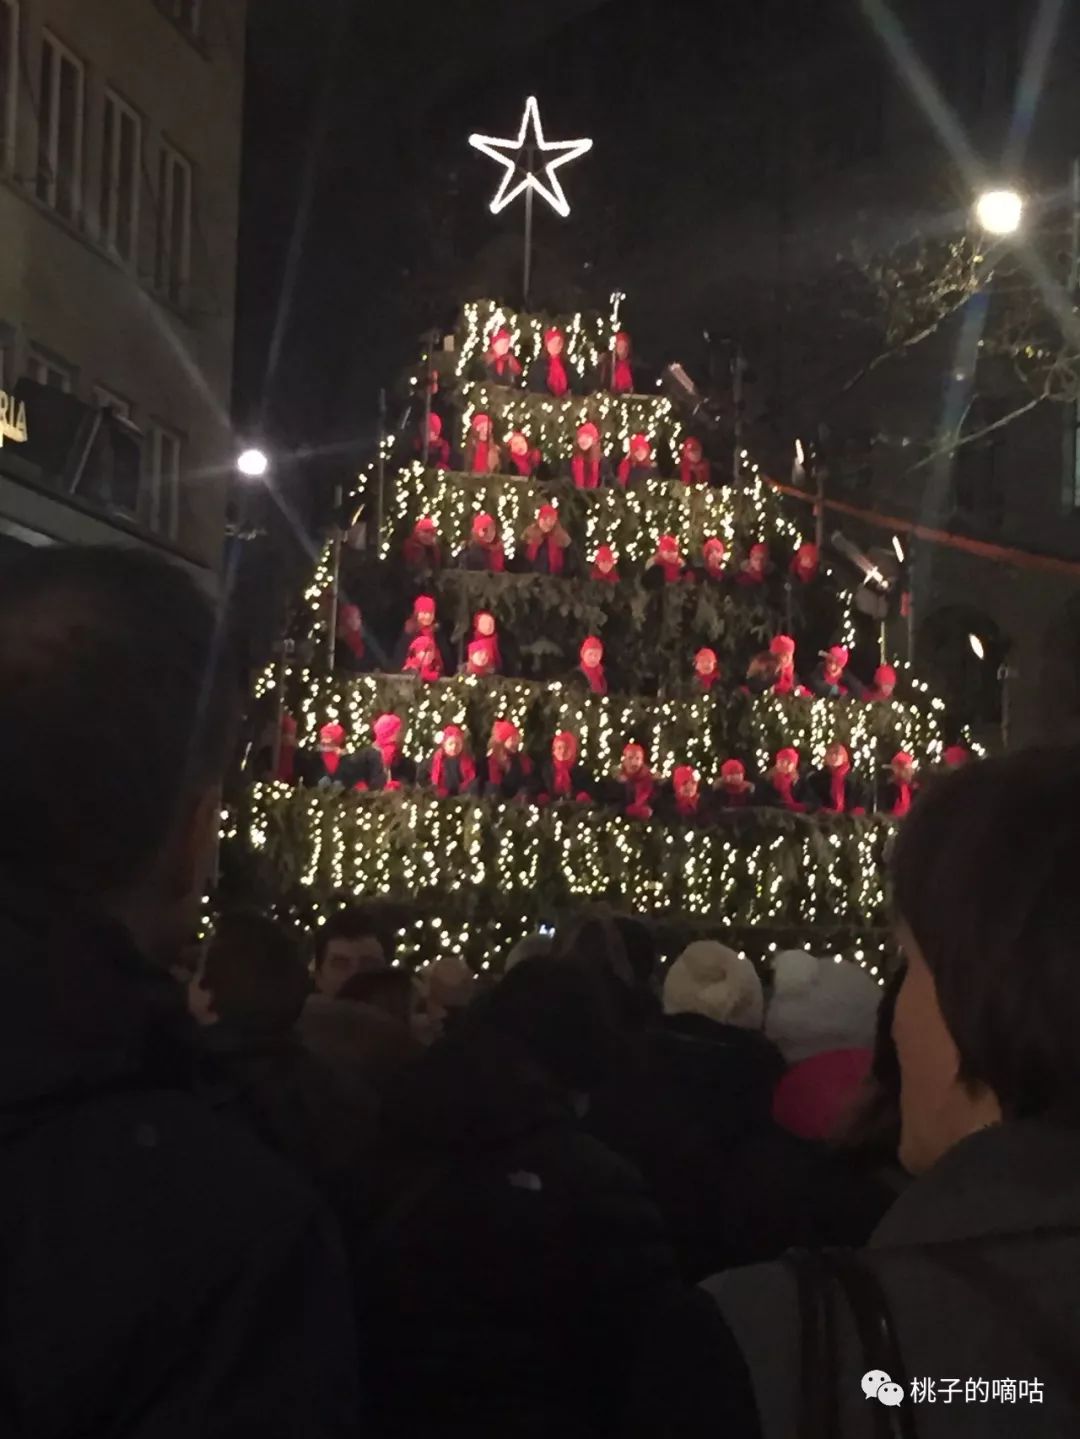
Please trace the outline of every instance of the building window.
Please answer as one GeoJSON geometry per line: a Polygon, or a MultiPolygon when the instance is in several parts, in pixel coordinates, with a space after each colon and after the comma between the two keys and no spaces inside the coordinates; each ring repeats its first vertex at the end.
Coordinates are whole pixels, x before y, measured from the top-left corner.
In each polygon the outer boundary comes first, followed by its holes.
{"type": "Polygon", "coordinates": [[[101,177],[101,234],[103,242],[124,261],[132,261],[136,258],[141,162],[141,121],[135,111],[113,91],[106,91],[105,98],[101,177]]]}
{"type": "Polygon", "coordinates": [[[69,220],[77,219],[81,203],[84,101],[85,80],[81,62],[47,31],[43,37],[39,97],[39,138],[37,192],[38,198],[69,220]]]}
{"type": "Polygon", "coordinates": [[[174,303],[183,303],[190,274],[192,199],[192,172],[189,162],[169,145],[163,145],[160,160],[156,282],[159,289],[174,303]]]}
{"type": "Polygon", "coordinates": [[[107,409],[112,411],[121,418],[130,422],[131,418],[131,406],[130,402],[103,386],[95,384],[92,388],[92,398],[94,405],[101,409],[107,409]]]}
{"type": "Polygon", "coordinates": [[[66,393],[71,393],[74,386],[74,373],[72,368],[48,353],[38,349],[30,349],[27,362],[27,376],[36,383],[58,389],[66,393]]]}
{"type": "Polygon", "coordinates": [[[0,168],[10,173],[14,165],[14,151],[17,116],[18,77],[18,26],[19,12],[16,0],[0,0],[0,168]]]}
{"type": "Polygon", "coordinates": [[[179,527],[179,498],[182,468],[183,439],[178,433],[155,423],[150,430],[149,443],[146,449],[148,468],[148,525],[157,532],[175,540],[179,527]]]}

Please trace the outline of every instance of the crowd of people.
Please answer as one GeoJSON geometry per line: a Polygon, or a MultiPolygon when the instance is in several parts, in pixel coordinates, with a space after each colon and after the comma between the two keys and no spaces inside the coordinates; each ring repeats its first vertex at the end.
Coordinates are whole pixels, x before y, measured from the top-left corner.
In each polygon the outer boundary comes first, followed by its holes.
{"type": "Polygon", "coordinates": [[[754,1439],[899,1433],[1060,1436],[1077,1432],[1080,1095],[1076,966],[1079,754],[1041,751],[966,766],[929,784],[892,850],[892,890],[901,963],[884,989],[857,965],[785,952],[765,975],[718,939],[694,939],[664,969],[647,923],[606,909],[585,912],[491,960],[500,978],[484,985],[449,958],[430,965],[422,986],[395,962],[393,935],[371,911],[343,910],[317,928],[306,963],[299,938],[260,914],[228,912],[188,967],[241,701],[241,682],[218,618],[182,572],[147,554],[93,549],[32,551],[0,570],[0,731],[9,822],[0,833],[0,1090],[3,1415],[10,1433],[156,1435],[706,1436],[754,1439]],[[997,1398],[932,1408],[927,1386],[972,1380],[997,1398]],[[859,1381],[888,1374],[894,1414],[859,1381]],[[74,752],[82,758],[56,783],[55,754],[74,752]]]}

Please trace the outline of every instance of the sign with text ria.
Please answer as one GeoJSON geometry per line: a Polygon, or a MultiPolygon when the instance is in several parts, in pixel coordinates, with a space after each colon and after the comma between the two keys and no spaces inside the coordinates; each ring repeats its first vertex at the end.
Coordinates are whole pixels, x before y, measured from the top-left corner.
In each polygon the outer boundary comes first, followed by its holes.
{"type": "Polygon", "coordinates": [[[0,388],[0,449],[6,439],[18,443],[26,443],[28,435],[25,403],[17,403],[13,396],[0,388]]]}

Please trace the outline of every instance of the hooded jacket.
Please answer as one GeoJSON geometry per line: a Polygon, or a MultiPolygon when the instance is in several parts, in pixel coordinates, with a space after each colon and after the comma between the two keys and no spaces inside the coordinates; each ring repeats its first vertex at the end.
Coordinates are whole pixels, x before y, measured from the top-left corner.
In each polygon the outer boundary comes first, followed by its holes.
{"type": "Polygon", "coordinates": [[[34,1435],[119,1434],[136,1439],[183,1433],[356,1434],[355,1340],[343,1261],[329,1216],[303,1181],[285,1164],[196,1096],[193,1035],[179,989],[166,974],[153,970],[119,927],[78,913],[65,899],[15,886],[0,879],[0,1130],[4,1180],[0,1190],[0,1251],[5,1297],[0,1336],[4,1373],[1,1428],[34,1435]]]}

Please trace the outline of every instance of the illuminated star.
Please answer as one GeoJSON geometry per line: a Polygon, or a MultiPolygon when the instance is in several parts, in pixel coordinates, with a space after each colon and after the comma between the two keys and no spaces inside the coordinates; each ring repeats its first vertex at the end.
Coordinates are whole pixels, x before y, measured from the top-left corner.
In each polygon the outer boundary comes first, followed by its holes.
{"type": "Polygon", "coordinates": [[[591,138],[557,142],[545,141],[541,125],[537,99],[531,95],[527,100],[517,139],[501,139],[474,133],[468,137],[470,145],[503,166],[505,171],[498,189],[490,204],[491,213],[497,214],[521,194],[532,189],[543,197],[556,212],[564,218],[569,215],[570,207],[555,170],[587,152],[593,147],[591,138]],[[523,150],[534,150],[540,154],[554,156],[541,165],[541,173],[521,169],[520,158],[523,150]]]}

